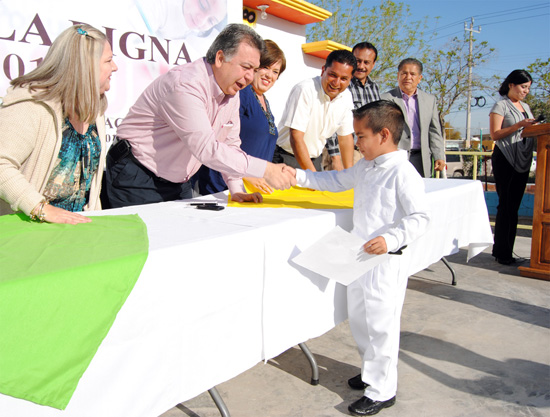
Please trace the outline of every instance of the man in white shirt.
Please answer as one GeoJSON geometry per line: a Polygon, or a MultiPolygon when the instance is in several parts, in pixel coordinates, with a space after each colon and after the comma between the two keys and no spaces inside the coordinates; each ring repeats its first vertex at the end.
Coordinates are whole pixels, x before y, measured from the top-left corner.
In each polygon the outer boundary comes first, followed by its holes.
{"type": "Polygon", "coordinates": [[[351,94],[347,88],[357,67],[356,60],[351,52],[343,50],[337,50],[329,54],[320,76],[302,81],[291,90],[284,112],[278,127],[279,136],[273,162],[283,162],[291,167],[321,171],[321,164],[322,152],[328,138],[337,133],[339,141],[341,155],[333,156],[333,167],[338,170],[351,167],[353,163],[353,121],[352,117],[353,103],[351,94]]]}

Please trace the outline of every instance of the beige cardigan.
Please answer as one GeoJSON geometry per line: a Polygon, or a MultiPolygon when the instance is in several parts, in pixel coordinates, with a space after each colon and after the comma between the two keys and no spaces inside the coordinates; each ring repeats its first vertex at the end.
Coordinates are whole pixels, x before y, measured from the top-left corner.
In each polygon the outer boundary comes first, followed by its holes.
{"type": "MultiPolygon", "coordinates": [[[[35,100],[26,88],[10,88],[0,107],[0,215],[21,211],[27,215],[44,198],[42,194],[55,164],[61,146],[63,117],[60,103],[56,102],[35,100]]],[[[91,184],[89,201],[83,210],[100,210],[101,206],[99,197],[105,161],[105,116],[100,116],[96,121],[101,147],[100,162],[91,184]]]]}

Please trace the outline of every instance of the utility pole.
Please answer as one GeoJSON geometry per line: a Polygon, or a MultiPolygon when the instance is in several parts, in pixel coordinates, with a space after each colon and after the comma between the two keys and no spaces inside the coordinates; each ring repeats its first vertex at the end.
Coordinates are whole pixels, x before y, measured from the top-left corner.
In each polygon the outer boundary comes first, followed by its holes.
{"type": "Polygon", "coordinates": [[[473,50],[473,33],[480,33],[481,29],[481,26],[479,26],[477,31],[473,29],[474,19],[472,16],[469,29],[466,22],[464,24],[464,30],[469,32],[469,39],[468,74],[468,86],[467,109],[466,134],[466,148],[470,148],[471,132],[470,133],[471,127],[471,113],[472,81],[472,76],[473,60],[472,56],[473,50]]]}

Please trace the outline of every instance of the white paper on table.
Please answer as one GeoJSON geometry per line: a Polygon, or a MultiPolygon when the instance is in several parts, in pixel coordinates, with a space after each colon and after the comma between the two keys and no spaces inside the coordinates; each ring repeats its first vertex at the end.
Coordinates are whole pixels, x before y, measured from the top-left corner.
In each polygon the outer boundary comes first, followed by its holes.
{"type": "Polygon", "coordinates": [[[335,228],[318,241],[301,253],[292,259],[295,264],[335,281],[347,286],[371,269],[388,259],[390,255],[386,254],[380,255],[374,255],[368,254],[363,250],[364,240],[336,226],[335,228]]]}

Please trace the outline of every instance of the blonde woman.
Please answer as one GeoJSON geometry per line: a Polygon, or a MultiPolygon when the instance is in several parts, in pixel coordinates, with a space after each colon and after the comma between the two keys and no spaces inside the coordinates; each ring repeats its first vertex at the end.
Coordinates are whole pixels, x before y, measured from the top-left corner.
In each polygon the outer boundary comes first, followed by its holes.
{"type": "Polygon", "coordinates": [[[86,210],[97,210],[101,208],[99,197],[105,157],[105,123],[104,114],[107,107],[105,92],[109,90],[111,73],[118,69],[112,58],[112,49],[104,34],[91,26],[83,24],[70,27],[60,34],[51,46],[43,61],[35,70],[12,81],[0,108],[0,215],[21,211],[35,221],[76,224],[92,220],[75,212],[86,210]]]}

